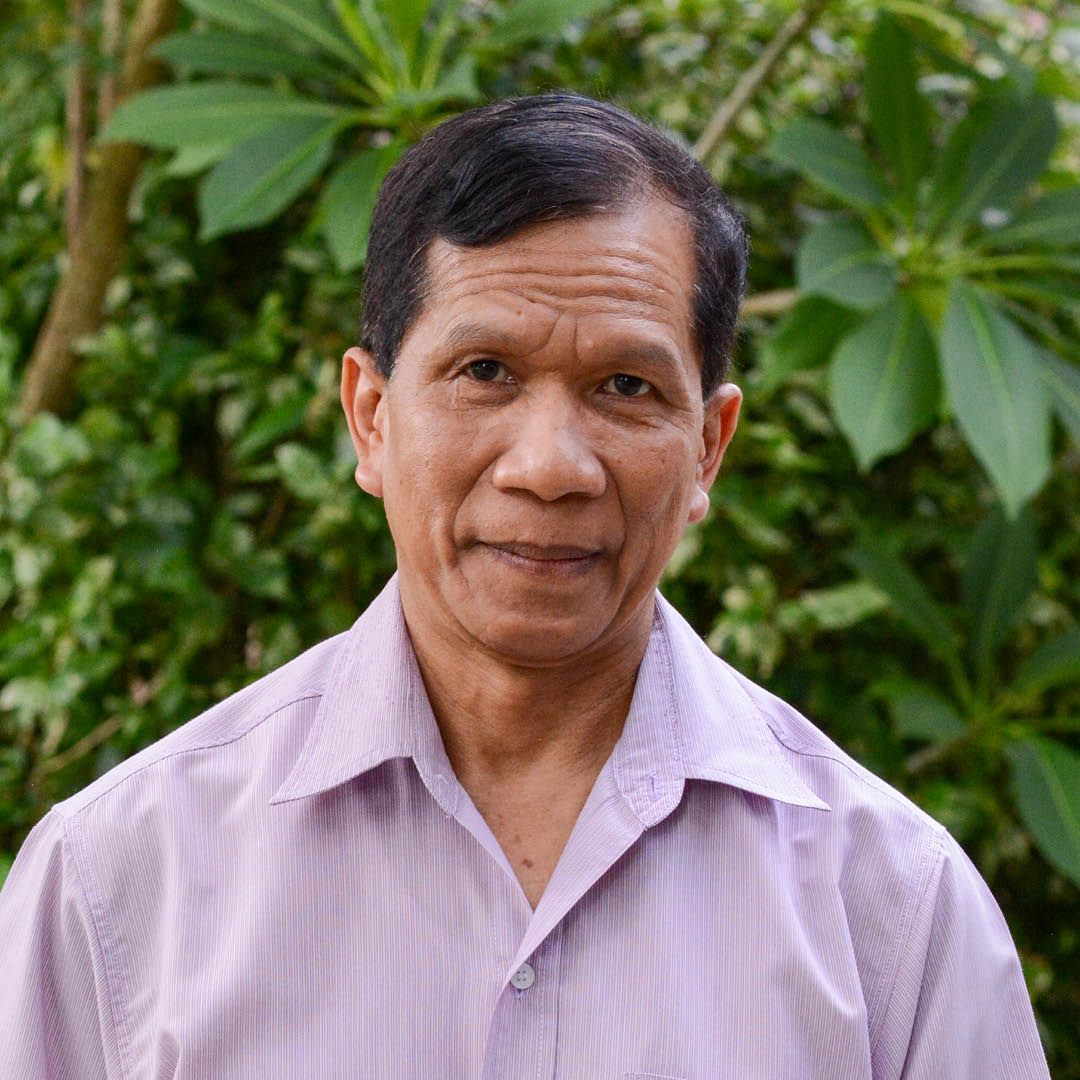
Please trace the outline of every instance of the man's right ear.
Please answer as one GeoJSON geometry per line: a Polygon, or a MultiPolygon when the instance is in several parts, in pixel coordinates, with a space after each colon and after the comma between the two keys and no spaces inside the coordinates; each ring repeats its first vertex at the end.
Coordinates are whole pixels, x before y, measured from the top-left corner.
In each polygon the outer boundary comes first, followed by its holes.
{"type": "Polygon", "coordinates": [[[359,347],[352,347],[344,353],[341,380],[341,399],[358,462],[355,472],[356,483],[365,491],[377,497],[383,497],[383,476],[382,469],[387,417],[385,407],[386,378],[377,370],[373,356],[366,350],[359,347]]]}

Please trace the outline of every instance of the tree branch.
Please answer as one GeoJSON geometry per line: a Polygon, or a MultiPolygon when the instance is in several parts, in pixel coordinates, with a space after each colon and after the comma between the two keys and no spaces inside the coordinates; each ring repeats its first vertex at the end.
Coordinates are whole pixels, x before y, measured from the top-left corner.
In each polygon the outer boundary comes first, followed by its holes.
{"type": "Polygon", "coordinates": [[[741,77],[730,95],[720,103],[693,148],[694,157],[703,162],[707,161],[733,125],[742,109],[748,104],[767,79],[788,48],[807,30],[827,6],[828,0],[813,0],[795,11],[786,21],[764,49],[758,59],[741,77]]]}
{"type": "Polygon", "coordinates": [[[87,134],[87,100],[88,96],[87,51],[88,45],[86,0],[70,0],[70,38],[72,53],[68,74],[65,111],[68,149],[68,178],[65,213],[68,245],[70,246],[79,229],[84,194],[87,134]]]}
{"type": "MultiPolygon", "coordinates": [[[[110,142],[101,147],[97,164],[88,181],[79,229],[69,246],[68,264],[56,289],[24,377],[19,412],[23,421],[42,411],[64,412],[72,401],[77,342],[100,328],[106,289],[121,265],[128,238],[128,203],[142,160],[142,149],[134,143],[110,142]]],[[[141,0],[128,40],[118,90],[120,101],[163,80],[165,68],[150,55],[153,45],[172,28],[178,0],[141,0]]]]}

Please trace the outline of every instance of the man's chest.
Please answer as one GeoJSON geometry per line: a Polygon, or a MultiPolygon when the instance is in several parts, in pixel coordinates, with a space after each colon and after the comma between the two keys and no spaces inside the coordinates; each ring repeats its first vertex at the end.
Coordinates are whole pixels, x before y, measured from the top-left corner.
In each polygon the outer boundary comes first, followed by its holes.
{"type": "Polygon", "coordinates": [[[147,874],[139,896],[105,898],[109,904],[142,903],[144,936],[120,941],[117,968],[136,1075],[268,1077],[296,1075],[618,1077],[640,1073],[664,1077],[869,1075],[868,1027],[862,982],[838,891],[816,884],[809,891],[778,885],[775,850],[751,837],[737,820],[719,821],[708,836],[676,815],[623,845],[613,845],[611,832],[584,827],[575,832],[536,912],[488,850],[451,814],[399,815],[392,804],[381,806],[381,817],[409,827],[374,827],[373,805],[342,798],[328,813],[317,842],[298,845],[289,827],[271,823],[258,843],[236,843],[225,820],[214,842],[230,846],[232,872],[227,880],[202,873],[197,849],[164,873],[147,874]]]}

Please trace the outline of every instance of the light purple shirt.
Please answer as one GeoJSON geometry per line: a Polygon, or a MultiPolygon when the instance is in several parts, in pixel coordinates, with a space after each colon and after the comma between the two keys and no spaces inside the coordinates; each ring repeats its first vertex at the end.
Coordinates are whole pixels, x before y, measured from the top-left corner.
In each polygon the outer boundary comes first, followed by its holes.
{"type": "Polygon", "coordinates": [[[432,1078],[829,1078],[1044,1079],[1048,1074],[1013,943],[998,908],[973,866],[943,828],[844,754],[805,718],[715,658],[662,597],[623,734],[598,778],[537,909],[533,912],[494,836],[453,774],[425,693],[392,582],[349,632],[321,644],[130,759],[51,811],[26,841],[0,897],[0,1076],[7,1078],[432,1078]]]}

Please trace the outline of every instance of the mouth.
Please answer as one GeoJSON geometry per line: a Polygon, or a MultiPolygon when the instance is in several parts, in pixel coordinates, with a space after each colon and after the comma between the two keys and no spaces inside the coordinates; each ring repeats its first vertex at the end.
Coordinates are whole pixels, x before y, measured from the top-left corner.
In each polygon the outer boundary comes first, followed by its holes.
{"type": "Polygon", "coordinates": [[[534,574],[548,576],[575,576],[587,572],[599,561],[603,554],[602,550],[569,545],[537,545],[513,542],[478,542],[478,546],[508,565],[534,574]]]}

